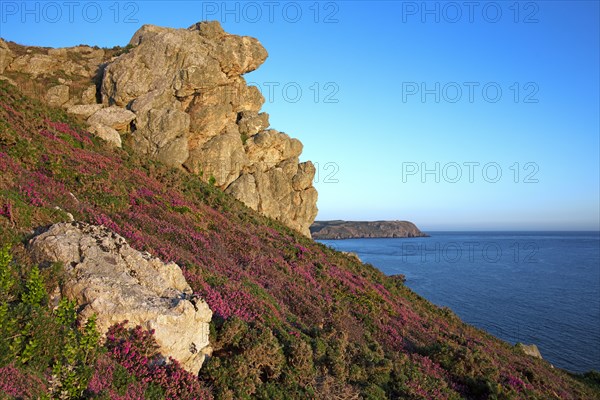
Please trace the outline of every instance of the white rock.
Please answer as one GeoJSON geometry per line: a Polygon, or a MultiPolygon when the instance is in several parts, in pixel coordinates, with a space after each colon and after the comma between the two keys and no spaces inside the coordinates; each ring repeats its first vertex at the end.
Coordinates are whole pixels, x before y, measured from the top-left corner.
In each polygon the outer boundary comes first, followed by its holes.
{"type": "Polygon", "coordinates": [[[96,123],[88,127],[89,132],[99,137],[115,147],[122,147],[122,142],[121,137],[118,131],[110,127],[96,123]]]}
{"type": "Polygon", "coordinates": [[[65,267],[65,276],[60,295],[76,300],[80,310],[79,315],[84,320],[96,314],[99,331],[104,334],[113,325],[127,320],[129,327],[139,325],[148,330],[153,329],[162,356],[177,359],[187,371],[197,374],[209,350],[209,323],[212,317],[212,312],[204,301],[192,297],[192,291],[177,264],[173,263],[166,264],[146,253],[141,253],[131,248],[125,239],[104,227],[74,222],[54,224],[47,231],[32,239],[29,246],[33,259],[39,263],[61,262],[65,267]]]}
{"type": "Polygon", "coordinates": [[[121,132],[128,131],[130,123],[137,117],[133,112],[123,108],[115,106],[110,106],[112,107],[103,108],[99,110],[91,116],[89,118],[87,122],[91,125],[96,123],[108,126],[121,132]]]}

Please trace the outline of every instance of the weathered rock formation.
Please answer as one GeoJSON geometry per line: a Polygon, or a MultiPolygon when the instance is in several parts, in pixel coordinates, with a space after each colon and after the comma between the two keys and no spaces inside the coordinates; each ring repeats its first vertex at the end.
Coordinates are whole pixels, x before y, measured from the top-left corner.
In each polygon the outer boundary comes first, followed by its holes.
{"type": "Polygon", "coordinates": [[[419,230],[413,223],[406,221],[345,221],[338,220],[334,221],[316,221],[310,228],[313,239],[338,239],[361,238],[395,238],[418,237],[425,237],[429,236],[419,230]]]}
{"type": "Polygon", "coordinates": [[[183,30],[145,25],[134,34],[126,51],[111,57],[109,51],[82,46],[31,52],[16,56],[4,42],[0,41],[0,74],[5,68],[9,79],[11,71],[44,77],[62,69],[66,74],[79,77],[97,85],[87,86],[76,79],[57,81],[61,84],[48,88],[43,98],[52,105],[64,107],[71,113],[87,120],[91,131],[116,146],[121,146],[120,135],[126,133],[131,147],[139,153],[157,159],[170,166],[183,168],[215,184],[253,209],[282,222],[308,236],[310,226],[317,214],[317,192],[311,184],[316,170],[311,162],[299,162],[303,144],[283,133],[269,128],[269,115],[259,112],[265,100],[257,87],[247,85],[242,75],[258,68],[267,59],[267,52],[257,39],[227,34],[217,22],[202,22],[183,30]]]}
{"type": "Polygon", "coordinates": [[[131,326],[140,325],[148,330],[153,329],[162,354],[178,360],[188,371],[197,374],[206,356],[210,351],[208,336],[212,312],[204,301],[192,296],[192,291],[185,279],[180,268],[174,263],[165,264],[147,253],[141,253],[131,248],[122,237],[103,227],[74,222],[54,224],[50,229],[32,239],[29,245],[34,260],[39,263],[61,262],[65,265],[66,277],[60,288],[60,295],[76,300],[80,310],[80,318],[87,319],[95,313],[99,330],[104,334],[111,325],[127,320],[131,326]]]}
{"type": "Polygon", "coordinates": [[[544,359],[543,358],[537,346],[538,345],[532,344],[528,345],[521,343],[516,343],[516,348],[523,352],[525,354],[532,357],[540,359],[544,359]]]}

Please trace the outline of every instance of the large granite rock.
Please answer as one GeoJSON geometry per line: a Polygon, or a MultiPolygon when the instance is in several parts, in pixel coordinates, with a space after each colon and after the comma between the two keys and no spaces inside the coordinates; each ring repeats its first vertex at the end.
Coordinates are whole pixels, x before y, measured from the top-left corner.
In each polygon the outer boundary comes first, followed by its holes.
{"type": "Polygon", "coordinates": [[[146,253],[140,253],[129,246],[124,238],[103,227],[74,222],[56,224],[30,241],[29,246],[33,258],[38,264],[60,262],[64,264],[66,272],[64,281],[60,288],[61,295],[76,300],[80,308],[80,318],[87,319],[95,313],[99,330],[104,333],[114,324],[127,320],[131,326],[140,325],[147,329],[153,329],[161,352],[166,357],[171,357],[181,362],[184,368],[196,375],[210,350],[208,336],[212,312],[203,300],[195,298],[180,269],[175,263],[166,264],[146,253]]]}
{"type": "Polygon", "coordinates": [[[133,47],[128,53],[120,56],[105,67],[101,88],[102,100],[105,105],[128,108],[136,114],[135,129],[131,136],[132,147],[139,152],[159,159],[169,165],[186,169],[216,183],[220,187],[257,211],[281,221],[306,235],[310,235],[309,228],[317,213],[316,204],[317,194],[311,183],[315,172],[313,165],[305,162],[300,169],[298,159],[303,147],[299,141],[269,127],[268,115],[259,112],[265,100],[258,89],[247,85],[242,75],[259,67],[266,59],[267,53],[259,41],[253,38],[227,34],[217,22],[202,22],[185,29],[172,29],[146,25],[136,32],[130,42],[133,47]]]}
{"type": "Polygon", "coordinates": [[[316,216],[317,193],[312,185],[315,169],[310,162],[298,164],[303,145],[286,134],[269,128],[269,114],[259,112],[265,100],[257,87],[247,85],[243,75],[258,68],[267,58],[267,51],[256,38],[227,34],[218,22],[200,22],[186,29],[175,29],[144,25],[133,36],[127,49],[119,53],[85,46],[55,49],[33,48],[18,52],[20,56],[15,58],[9,47],[18,45],[0,42],[0,74],[3,69],[18,74],[26,73],[39,84],[57,80],[62,84],[45,90],[46,101],[88,121],[89,130],[118,147],[122,140],[114,132],[128,132],[128,145],[139,154],[157,159],[170,166],[186,170],[214,183],[253,209],[278,220],[310,237],[309,227],[316,216]]]}
{"type": "Polygon", "coordinates": [[[117,147],[122,147],[122,142],[121,137],[118,131],[108,126],[100,124],[93,124],[88,127],[89,132],[97,136],[105,141],[112,146],[117,147]]]}
{"type": "Polygon", "coordinates": [[[412,222],[406,221],[346,221],[336,220],[334,221],[316,221],[310,228],[312,235],[314,239],[338,239],[361,238],[395,238],[418,237],[427,237],[428,235],[420,231],[412,222]]]}
{"type": "Polygon", "coordinates": [[[89,117],[87,121],[90,125],[95,124],[99,124],[107,126],[121,132],[129,131],[130,123],[137,117],[134,113],[128,110],[118,107],[108,107],[106,108],[101,108],[89,117]]]}
{"type": "Polygon", "coordinates": [[[47,93],[45,99],[49,105],[54,107],[58,107],[63,105],[69,101],[69,94],[70,88],[66,85],[57,85],[50,88],[47,93]]]}
{"type": "Polygon", "coordinates": [[[537,346],[538,345],[533,344],[527,345],[522,343],[518,343],[514,346],[528,356],[540,359],[544,359],[543,358],[537,346]]]}
{"type": "Polygon", "coordinates": [[[16,71],[29,74],[35,77],[40,76],[51,75],[57,71],[62,71],[69,75],[75,75],[84,76],[90,78],[95,74],[104,54],[103,49],[96,49],[86,46],[79,46],[71,48],[49,49],[47,54],[26,54],[15,58],[10,64],[7,70],[12,71],[16,71]]]}

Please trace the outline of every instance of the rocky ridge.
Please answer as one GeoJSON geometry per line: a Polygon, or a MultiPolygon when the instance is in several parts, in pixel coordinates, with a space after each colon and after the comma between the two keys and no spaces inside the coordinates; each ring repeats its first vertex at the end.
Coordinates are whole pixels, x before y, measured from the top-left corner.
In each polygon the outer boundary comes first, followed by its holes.
{"type": "Polygon", "coordinates": [[[211,352],[209,344],[209,323],[213,315],[206,302],[192,296],[192,290],[186,281],[179,266],[174,263],[166,264],[146,253],[142,253],[130,247],[124,238],[103,227],[76,222],[56,224],[30,241],[29,248],[33,259],[42,265],[55,262],[63,263],[65,270],[65,280],[53,295],[55,302],[63,296],[78,303],[80,318],[85,320],[93,315],[97,315],[97,325],[100,332],[104,335],[112,325],[125,321],[134,327],[139,325],[148,330],[153,330],[162,356],[175,358],[190,372],[197,374],[207,354],[211,352]]]}
{"type": "Polygon", "coordinates": [[[361,238],[395,238],[418,237],[425,237],[429,236],[419,230],[412,222],[406,221],[345,221],[338,220],[334,221],[316,221],[310,228],[313,239],[338,239],[361,238]]]}
{"type": "Polygon", "coordinates": [[[265,99],[257,88],[246,84],[243,75],[256,69],[267,59],[267,52],[258,40],[250,37],[226,34],[218,22],[200,22],[186,29],[176,29],[145,25],[135,33],[128,46],[119,53],[112,51],[84,46],[56,49],[26,48],[0,40],[0,77],[22,86],[34,82],[54,82],[47,87],[38,87],[40,97],[52,106],[63,107],[86,122],[90,131],[115,146],[120,147],[124,139],[137,152],[167,164],[202,176],[204,180],[212,182],[251,208],[280,221],[306,235],[310,235],[309,227],[316,216],[317,190],[311,185],[316,169],[310,161],[300,163],[299,158],[303,148],[301,142],[269,127],[269,115],[260,111],[265,99]],[[24,73],[28,78],[21,82],[24,73]]]}

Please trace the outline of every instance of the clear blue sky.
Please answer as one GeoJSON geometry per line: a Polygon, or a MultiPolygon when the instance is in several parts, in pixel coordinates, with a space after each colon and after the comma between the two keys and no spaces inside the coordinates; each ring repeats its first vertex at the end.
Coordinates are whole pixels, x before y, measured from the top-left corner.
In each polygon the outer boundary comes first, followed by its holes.
{"type": "Polygon", "coordinates": [[[600,14],[598,1],[417,2],[389,1],[295,2],[291,1],[217,2],[140,1],[136,2],[27,2],[3,0],[0,4],[0,37],[25,44],[57,47],[84,44],[104,46],[124,45],[143,23],[182,28],[201,20],[219,19],[228,32],[258,37],[271,55],[260,69],[248,75],[246,80],[260,84],[267,101],[263,109],[271,114],[271,126],[298,138],[306,145],[302,158],[312,160],[318,167],[319,219],[409,219],[424,229],[600,229],[599,24],[600,14]]]}

